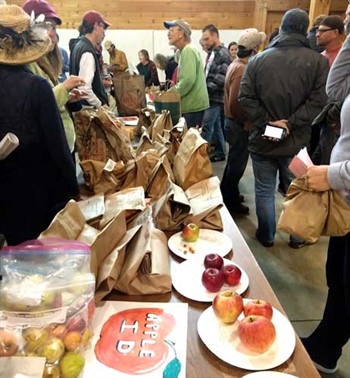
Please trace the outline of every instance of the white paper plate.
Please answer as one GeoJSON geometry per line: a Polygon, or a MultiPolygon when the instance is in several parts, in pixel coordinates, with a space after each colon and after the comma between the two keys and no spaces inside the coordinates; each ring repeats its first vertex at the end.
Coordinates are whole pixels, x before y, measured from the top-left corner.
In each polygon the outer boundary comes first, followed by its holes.
{"type": "MultiPolygon", "coordinates": [[[[213,353],[219,358],[231,365],[241,368],[251,370],[265,370],[274,368],[285,362],[291,355],[295,348],[296,338],[294,330],[288,319],[280,312],[273,307],[273,316],[272,321],[276,329],[276,339],[272,346],[265,352],[261,354],[249,351],[240,342],[237,332],[238,323],[237,321],[231,325],[224,324],[218,320],[213,311],[212,305],[201,314],[198,320],[197,327],[198,333],[203,342],[208,348],[213,353]]],[[[244,317],[242,312],[238,319],[240,320],[244,317]]],[[[243,299],[244,303],[252,299],[243,299]]]]}
{"type": "Polygon", "coordinates": [[[168,241],[168,246],[171,251],[178,256],[185,259],[196,258],[204,258],[206,254],[212,253],[216,253],[223,257],[227,255],[231,251],[232,247],[232,242],[228,236],[220,232],[213,230],[204,229],[200,229],[198,241],[194,242],[185,242],[182,236],[182,232],[179,232],[170,237],[168,241]],[[189,249],[190,247],[195,251],[192,254],[189,249]]]}
{"type": "MultiPolygon", "coordinates": [[[[207,302],[211,302],[217,293],[213,293],[206,290],[201,281],[203,272],[205,270],[203,260],[204,259],[190,259],[185,261],[180,264],[173,264],[171,271],[172,283],[174,287],[179,293],[188,298],[196,301],[207,302]]],[[[235,291],[239,294],[241,294],[248,288],[249,282],[249,278],[246,272],[239,266],[232,261],[224,258],[224,265],[231,264],[238,266],[241,269],[242,273],[241,279],[238,285],[232,286],[225,284],[220,291],[231,289],[235,291]]]]}
{"type": "Polygon", "coordinates": [[[273,371],[264,371],[262,372],[256,372],[245,375],[241,378],[298,378],[297,376],[291,375],[286,373],[273,371]]]}

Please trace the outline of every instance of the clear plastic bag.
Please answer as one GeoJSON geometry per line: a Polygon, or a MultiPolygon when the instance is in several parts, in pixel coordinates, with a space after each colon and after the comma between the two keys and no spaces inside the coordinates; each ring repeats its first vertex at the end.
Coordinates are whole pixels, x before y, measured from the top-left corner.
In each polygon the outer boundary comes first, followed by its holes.
{"type": "Polygon", "coordinates": [[[0,286],[0,356],[22,356],[45,357],[47,374],[56,369],[62,377],[67,369],[82,369],[84,365],[84,358],[82,353],[89,344],[92,334],[90,326],[94,309],[95,278],[90,269],[90,248],[82,243],[52,238],[30,241],[15,247],[6,247],[0,251],[0,257],[2,278],[0,286]]]}

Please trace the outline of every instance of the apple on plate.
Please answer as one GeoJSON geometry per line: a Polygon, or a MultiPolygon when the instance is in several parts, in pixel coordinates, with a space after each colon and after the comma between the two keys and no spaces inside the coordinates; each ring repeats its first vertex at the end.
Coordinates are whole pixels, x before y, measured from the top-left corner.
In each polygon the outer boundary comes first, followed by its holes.
{"type": "Polygon", "coordinates": [[[242,273],[240,268],[233,264],[224,265],[222,269],[224,274],[225,280],[226,283],[231,286],[235,286],[239,284],[241,277],[242,273]]]}
{"type": "Polygon", "coordinates": [[[276,339],[276,331],[274,326],[271,320],[263,316],[256,315],[252,315],[246,317],[239,322],[238,329],[238,335],[241,342],[248,350],[254,352],[259,353],[263,353],[268,350],[276,339]]]}
{"type": "Polygon", "coordinates": [[[223,271],[215,268],[208,268],[203,272],[202,277],[202,282],[203,286],[209,291],[212,292],[218,292],[222,287],[225,281],[223,271]]]}
{"type": "Polygon", "coordinates": [[[237,319],[240,314],[243,310],[243,300],[241,296],[232,290],[227,290],[217,294],[213,300],[212,304],[213,310],[216,316],[224,323],[234,323],[237,319]]]}
{"type": "Polygon", "coordinates": [[[212,268],[221,269],[224,263],[224,261],[222,257],[216,253],[209,253],[211,254],[207,254],[204,259],[204,265],[205,269],[212,268]]]}
{"type": "Polygon", "coordinates": [[[194,223],[190,223],[186,225],[185,225],[182,231],[182,235],[183,239],[187,242],[196,242],[199,236],[199,227],[194,223]]]}
{"type": "Polygon", "coordinates": [[[253,299],[245,304],[244,307],[244,316],[255,315],[265,316],[267,318],[271,320],[273,315],[273,309],[270,303],[264,300],[258,299],[253,299]]]}

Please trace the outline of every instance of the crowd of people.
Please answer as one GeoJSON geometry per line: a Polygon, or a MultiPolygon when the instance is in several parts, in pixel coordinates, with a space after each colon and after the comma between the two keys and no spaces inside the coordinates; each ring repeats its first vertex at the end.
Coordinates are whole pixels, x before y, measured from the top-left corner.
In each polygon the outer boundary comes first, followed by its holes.
{"type": "MultiPolygon", "coordinates": [[[[291,9],[284,14],[279,29],[275,31],[262,51],[266,34],[254,28],[245,29],[236,41],[225,47],[220,39],[219,31],[213,23],[203,27],[200,43],[206,54],[205,63],[191,39],[192,31],[189,24],[181,19],[164,22],[169,42],[176,52],[172,58],[157,53],[152,62],[147,50],[141,49],[138,54],[140,63],[136,66],[147,87],[160,86],[157,69],[164,70],[168,90],[180,93],[182,114],[188,126],[200,128],[203,138],[215,144],[215,152],[211,159],[213,163],[226,160],[226,142],[230,147],[221,186],[224,202],[231,214],[249,214],[249,208],[243,204],[244,196],[240,193],[239,185],[250,155],[254,174],[257,223],[256,238],[265,248],[273,247],[276,230],[275,191],[278,173],[283,187],[287,189],[294,177],[288,168],[293,157],[304,147],[308,148],[315,165],[308,169],[306,176],[309,188],[315,191],[337,190],[344,194],[344,201],[350,201],[350,4],[348,0],[346,17],[321,15],[315,19],[310,31],[308,14],[300,9],[291,9]],[[268,136],[265,132],[266,125],[283,130],[283,137],[268,136]]],[[[58,45],[57,27],[63,22],[52,6],[44,0],[27,0],[22,8],[15,5],[0,5],[0,140],[8,133],[14,133],[20,141],[18,148],[0,163],[0,234],[4,234],[8,244],[15,245],[38,236],[71,198],[79,199],[74,157],[75,133],[72,113],[86,106],[98,108],[109,105],[111,81],[108,74],[118,75],[128,68],[127,57],[110,41],[105,41],[104,46],[110,57],[108,64],[103,62],[101,51],[106,30],[111,24],[99,13],[93,10],[84,13],[79,29],[79,37],[71,39],[69,61],[58,45]]],[[[350,233],[343,237],[330,237],[326,269],[328,296],[323,318],[316,330],[308,337],[301,340],[318,368],[329,373],[334,372],[343,347],[350,337],[350,233]]],[[[291,234],[289,245],[293,248],[302,248],[306,242],[291,234]]]]}

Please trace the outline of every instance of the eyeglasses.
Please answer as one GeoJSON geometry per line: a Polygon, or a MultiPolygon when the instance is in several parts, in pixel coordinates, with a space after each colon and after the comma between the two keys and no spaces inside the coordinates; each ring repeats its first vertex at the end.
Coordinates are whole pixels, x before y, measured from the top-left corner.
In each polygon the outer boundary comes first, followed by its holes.
{"type": "Polygon", "coordinates": [[[103,28],[105,31],[107,28],[107,27],[104,23],[100,22],[99,21],[98,26],[99,26],[103,28]]]}
{"type": "Polygon", "coordinates": [[[318,33],[322,33],[333,30],[335,30],[338,28],[334,28],[322,29],[318,28],[317,31],[318,33]]]}

